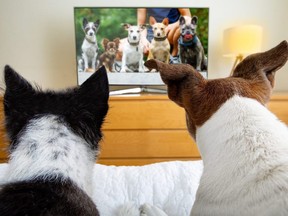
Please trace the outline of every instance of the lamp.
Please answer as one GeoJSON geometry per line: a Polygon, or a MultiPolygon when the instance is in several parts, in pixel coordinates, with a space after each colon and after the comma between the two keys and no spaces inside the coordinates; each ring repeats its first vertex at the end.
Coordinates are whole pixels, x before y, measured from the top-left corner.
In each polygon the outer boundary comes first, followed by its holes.
{"type": "Polygon", "coordinates": [[[245,26],[240,26],[229,28],[224,31],[224,38],[223,36],[224,44],[224,56],[227,57],[232,57],[236,58],[233,66],[231,72],[231,76],[237,64],[237,63],[242,61],[244,56],[249,54],[258,52],[261,50],[262,32],[262,27],[255,25],[243,25],[245,26]]]}

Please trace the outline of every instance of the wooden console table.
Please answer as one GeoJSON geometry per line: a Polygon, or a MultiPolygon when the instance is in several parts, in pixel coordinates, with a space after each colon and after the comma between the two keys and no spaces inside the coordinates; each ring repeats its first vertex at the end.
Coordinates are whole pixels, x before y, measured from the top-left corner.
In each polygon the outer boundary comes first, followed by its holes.
{"type": "MultiPolygon", "coordinates": [[[[133,96],[111,96],[109,102],[110,109],[104,124],[103,129],[104,137],[101,143],[101,150],[100,157],[98,162],[103,164],[112,165],[140,165],[163,161],[180,160],[194,160],[201,159],[196,145],[187,131],[186,127],[184,110],[168,99],[167,95],[135,95],[133,96]]],[[[288,94],[274,94],[268,106],[270,110],[276,114],[281,120],[288,124],[288,94]]],[[[3,124],[0,124],[0,162],[7,162],[7,157],[6,150],[7,143],[4,138],[5,136],[5,130],[3,124]]],[[[0,118],[3,122],[3,98],[0,96],[0,118]]]]}

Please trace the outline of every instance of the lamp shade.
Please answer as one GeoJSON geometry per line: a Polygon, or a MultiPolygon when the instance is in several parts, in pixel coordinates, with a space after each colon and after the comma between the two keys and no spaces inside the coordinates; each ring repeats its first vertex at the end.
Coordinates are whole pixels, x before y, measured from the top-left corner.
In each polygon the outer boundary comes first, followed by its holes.
{"type": "Polygon", "coordinates": [[[224,45],[224,56],[232,56],[245,55],[258,52],[261,50],[262,34],[262,27],[255,25],[244,25],[246,26],[241,26],[229,28],[224,31],[223,41],[224,45]]]}

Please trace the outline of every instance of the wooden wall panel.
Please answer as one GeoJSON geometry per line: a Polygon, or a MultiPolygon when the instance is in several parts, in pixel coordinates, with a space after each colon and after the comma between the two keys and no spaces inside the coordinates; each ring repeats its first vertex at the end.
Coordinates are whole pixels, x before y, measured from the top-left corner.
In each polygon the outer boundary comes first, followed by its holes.
{"type": "Polygon", "coordinates": [[[4,115],[3,102],[3,98],[4,97],[0,96],[0,163],[5,162],[7,162],[7,150],[8,144],[6,136],[6,132],[4,122],[4,115]]]}

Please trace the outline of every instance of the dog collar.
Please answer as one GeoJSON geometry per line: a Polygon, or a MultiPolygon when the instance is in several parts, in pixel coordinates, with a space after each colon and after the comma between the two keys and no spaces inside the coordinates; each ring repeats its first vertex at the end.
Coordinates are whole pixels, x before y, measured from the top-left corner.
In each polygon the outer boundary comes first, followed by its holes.
{"type": "Polygon", "coordinates": [[[163,41],[167,39],[167,36],[163,36],[165,37],[154,37],[153,39],[156,41],[163,41]]]}
{"type": "Polygon", "coordinates": [[[179,38],[178,43],[183,46],[192,46],[192,45],[197,43],[197,38],[198,38],[196,34],[191,41],[185,42],[184,43],[183,38],[181,35],[179,38]]]}
{"type": "Polygon", "coordinates": [[[97,44],[95,43],[97,42],[93,41],[86,36],[85,38],[88,42],[92,44],[97,44]]]}
{"type": "Polygon", "coordinates": [[[127,39],[128,43],[132,46],[135,46],[136,48],[137,53],[139,49],[138,48],[139,43],[140,41],[134,43],[130,42],[128,38],[127,39]]]}

